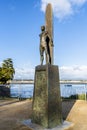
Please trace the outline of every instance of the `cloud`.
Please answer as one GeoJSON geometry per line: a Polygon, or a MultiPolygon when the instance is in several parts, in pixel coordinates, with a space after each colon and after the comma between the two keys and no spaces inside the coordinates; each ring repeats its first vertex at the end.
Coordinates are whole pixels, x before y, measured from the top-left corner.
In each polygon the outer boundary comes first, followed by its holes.
{"type": "Polygon", "coordinates": [[[30,64],[24,64],[26,65],[22,65],[22,67],[20,66],[21,67],[17,67],[15,68],[15,72],[14,79],[34,79],[34,69],[30,64]]]}
{"type": "Polygon", "coordinates": [[[34,69],[28,69],[20,68],[16,68],[15,70],[15,74],[14,79],[34,79],[34,69]]]}
{"type": "Polygon", "coordinates": [[[60,70],[60,79],[73,80],[87,80],[87,66],[83,66],[85,65],[81,66],[64,66],[60,67],[59,72],[60,70]]]}
{"type": "MultiPolygon", "coordinates": [[[[87,66],[83,65],[81,66],[75,65],[73,66],[63,66],[59,67],[59,70],[60,80],[87,80],[87,66]]],[[[35,68],[28,64],[24,65],[21,66],[23,67],[16,67],[15,70],[16,71],[15,74],[14,79],[34,79],[35,69],[35,68]]]]}
{"type": "Polygon", "coordinates": [[[70,0],[72,4],[74,4],[80,6],[87,2],[87,0],[70,0]]]}
{"type": "Polygon", "coordinates": [[[68,17],[70,17],[70,16],[75,14],[79,9],[81,7],[87,2],[87,0],[41,0],[41,11],[45,12],[46,6],[48,3],[51,3],[53,8],[54,16],[58,18],[60,20],[62,20],[68,17]]]}
{"type": "Polygon", "coordinates": [[[0,67],[2,67],[2,62],[0,62],[0,67]]]}

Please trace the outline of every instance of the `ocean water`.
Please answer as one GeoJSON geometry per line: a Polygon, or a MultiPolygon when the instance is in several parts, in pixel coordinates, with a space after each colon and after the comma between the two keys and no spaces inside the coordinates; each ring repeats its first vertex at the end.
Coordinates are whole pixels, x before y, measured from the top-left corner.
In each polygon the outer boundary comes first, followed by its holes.
{"type": "MultiPolygon", "coordinates": [[[[29,98],[33,96],[34,85],[32,84],[11,84],[10,91],[11,97],[16,97],[29,98]]],[[[77,84],[79,85],[75,84],[77,85],[73,84],[75,85],[69,84],[70,85],[66,84],[60,84],[60,92],[62,97],[68,97],[72,95],[79,94],[86,94],[87,93],[87,89],[86,85],[82,84],[84,85],[77,84]]]]}
{"type": "Polygon", "coordinates": [[[34,86],[31,84],[11,84],[10,91],[11,97],[16,97],[29,98],[33,96],[33,92],[34,86]]]}

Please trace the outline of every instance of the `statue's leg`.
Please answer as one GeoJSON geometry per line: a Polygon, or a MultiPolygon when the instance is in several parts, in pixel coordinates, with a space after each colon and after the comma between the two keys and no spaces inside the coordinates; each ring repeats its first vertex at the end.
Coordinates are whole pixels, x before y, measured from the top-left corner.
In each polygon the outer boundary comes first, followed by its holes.
{"type": "Polygon", "coordinates": [[[41,57],[41,65],[43,65],[44,56],[42,54],[41,57]]]}
{"type": "Polygon", "coordinates": [[[47,55],[46,50],[45,53],[46,63],[47,65],[47,55]]]}
{"type": "Polygon", "coordinates": [[[40,61],[42,66],[43,64],[44,57],[43,54],[43,50],[44,49],[40,48],[40,61]]]}
{"type": "Polygon", "coordinates": [[[47,47],[49,47],[47,49],[48,59],[48,63],[51,64],[51,57],[50,48],[49,43],[47,47]]]}
{"type": "Polygon", "coordinates": [[[51,57],[49,53],[49,62],[51,65],[51,57]]]}
{"type": "Polygon", "coordinates": [[[45,51],[46,63],[47,65],[49,63],[49,59],[47,49],[47,47],[45,47],[45,51]]]}

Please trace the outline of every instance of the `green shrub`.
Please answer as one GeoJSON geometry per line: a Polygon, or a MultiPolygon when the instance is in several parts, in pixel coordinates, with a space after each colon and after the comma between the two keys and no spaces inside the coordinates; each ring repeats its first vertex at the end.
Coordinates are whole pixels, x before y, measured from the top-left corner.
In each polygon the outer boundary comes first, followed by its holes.
{"type": "Polygon", "coordinates": [[[85,94],[78,94],[78,99],[83,100],[85,100],[85,94]]]}

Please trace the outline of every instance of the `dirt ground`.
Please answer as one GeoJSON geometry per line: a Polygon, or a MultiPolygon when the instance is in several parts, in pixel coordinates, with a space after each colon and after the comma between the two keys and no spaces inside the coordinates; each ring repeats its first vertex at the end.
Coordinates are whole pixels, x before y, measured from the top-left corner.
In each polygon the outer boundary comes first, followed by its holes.
{"type": "MultiPolygon", "coordinates": [[[[22,121],[31,118],[32,110],[32,102],[31,100],[27,100],[18,102],[17,100],[15,101],[3,101],[5,100],[1,101],[0,99],[0,130],[31,130],[30,128],[22,124],[22,121]]],[[[87,130],[87,102],[85,101],[77,100],[79,101],[73,101],[71,102],[67,101],[63,102],[63,118],[66,119],[66,120],[74,123],[74,126],[71,128],[67,130],[87,130]]]]}

